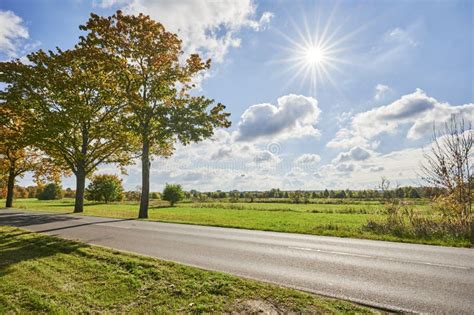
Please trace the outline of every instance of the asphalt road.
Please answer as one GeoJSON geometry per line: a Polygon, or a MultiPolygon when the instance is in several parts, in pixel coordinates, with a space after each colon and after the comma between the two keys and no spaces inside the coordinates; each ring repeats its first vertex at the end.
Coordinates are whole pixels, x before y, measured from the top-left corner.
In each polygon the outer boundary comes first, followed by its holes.
{"type": "Polygon", "coordinates": [[[455,248],[342,238],[200,226],[69,215],[44,214],[11,210],[0,210],[0,225],[9,225],[94,244],[151,256],[208,269],[226,272],[241,276],[275,283],[316,293],[400,311],[439,313],[474,313],[474,249],[455,248]]]}

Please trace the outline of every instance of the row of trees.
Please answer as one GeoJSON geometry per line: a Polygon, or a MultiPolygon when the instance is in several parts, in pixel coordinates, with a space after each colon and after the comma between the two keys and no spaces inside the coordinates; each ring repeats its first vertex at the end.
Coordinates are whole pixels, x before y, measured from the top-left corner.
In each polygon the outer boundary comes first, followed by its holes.
{"type": "Polygon", "coordinates": [[[433,187],[418,187],[406,186],[404,187],[400,187],[386,191],[376,189],[368,190],[331,190],[305,191],[301,190],[295,191],[288,191],[277,189],[272,189],[268,191],[256,191],[252,192],[240,191],[232,191],[228,192],[220,191],[202,193],[196,190],[192,190],[186,193],[186,197],[196,199],[202,198],[203,194],[206,198],[213,199],[223,199],[227,198],[232,199],[251,199],[255,200],[262,199],[289,199],[296,193],[300,194],[309,199],[324,198],[345,199],[343,198],[366,199],[379,199],[391,196],[399,198],[430,198],[442,194],[444,190],[433,187]]]}
{"type": "Polygon", "coordinates": [[[12,206],[15,179],[28,171],[33,171],[39,183],[46,177],[57,181],[60,175],[74,174],[76,178],[76,187],[74,212],[83,212],[86,177],[90,177],[101,163],[115,163],[122,168],[140,157],[142,170],[139,217],[148,218],[150,168],[153,155],[165,156],[171,155],[177,142],[184,144],[200,141],[211,136],[216,127],[229,127],[228,113],[224,112],[225,106],[203,96],[192,96],[193,81],[210,67],[210,60],[204,61],[196,53],[184,58],[180,39],[174,34],[166,31],[161,24],[144,15],[126,15],[119,11],[110,17],[103,17],[93,14],[81,30],[87,32],[71,50],[40,51],[28,55],[28,64],[16,60],[0,63],[0,80],[5,86],[0,94],[0,118],[1,122],[0,139],[0,172],[8,184],[7,208],[12,206]]]}

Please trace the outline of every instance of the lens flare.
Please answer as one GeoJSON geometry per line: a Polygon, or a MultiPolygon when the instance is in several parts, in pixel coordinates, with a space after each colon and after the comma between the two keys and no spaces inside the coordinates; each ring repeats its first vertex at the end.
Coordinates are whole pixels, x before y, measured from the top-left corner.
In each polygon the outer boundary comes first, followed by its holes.
{"type": "Polygon", "coordinates": [[[333,74],[342,72],[342,65],[350,62],[342,58],[349,48],[349,40],[364,27],[353,29],[349,34],[342,34],[343,24],[340,20],[336,27],[333,27],[332,22],[334,15],[334,10],[328,17],[321,27],[321,18],[311,19],[311,21],[315,21],[315,25],[310,26],[306,17],[306,13],[302,13],[301,19],[299,19],[302,23],[298,24],[291,20],[294,30],[276,31],[288,42],[280,48],[286,57],[274,61],[288,65],[282,68],[282,74],[289,78],[287,81],[288,86],[298,79],[300,80],[300,88],[309,87],[309,94],[316,96],[318,88],[324,84],[329,83],[338,90],[333,74]]]}

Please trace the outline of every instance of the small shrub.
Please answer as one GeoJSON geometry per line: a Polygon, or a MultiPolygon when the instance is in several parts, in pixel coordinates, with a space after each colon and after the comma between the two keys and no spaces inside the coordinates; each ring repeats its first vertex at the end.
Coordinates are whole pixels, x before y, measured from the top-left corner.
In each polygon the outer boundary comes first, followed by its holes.
{"type": "Polygon", "coordinates": [[[124,193],[125,199],[125,200],[130,201],[139,201],[141,197],[141,192],[139,191],[127,191],[124,193]]]}
{"type": "Polygon", "coordinates": [[[87,188],[85,196],[87,200],[92,200],[107,203],[111,201],[118,201],[122,200],[123,196],[123,191],[122,180],[118,176],[111,174],[101,174],[93,177],[91,182],[87,188]]]}
{"type": "Polygon", "coordinates": [[[55,200],[62,199],[63,197],[63,192],[62,188],[59,184],[53,183],[49,183],[51,184],[47,184],[43,189],[38,190],[37,198],[40,200],[55,200]]]}
{"type": "Polygon", "coordinates": [[[171,206],[174,206],[175,203],[184,199],[184,193],[182,189],[181,185],[166,184],[166,186],[163,192],[162,197],[163,200],[169,201],[171,206]]]}

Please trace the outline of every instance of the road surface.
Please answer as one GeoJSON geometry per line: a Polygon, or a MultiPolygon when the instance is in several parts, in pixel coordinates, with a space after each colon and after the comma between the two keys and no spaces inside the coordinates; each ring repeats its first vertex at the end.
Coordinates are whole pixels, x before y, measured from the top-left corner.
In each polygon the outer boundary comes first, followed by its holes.
{"type": "Polygon", "coordinates": [[[182,263],[212,270],[216,270],[296,288],[320,294],[399,311],[441,313],[474,313],[474,249],[444,247],[366,240],[225,228],[81,216],[23,212],[19,210],[0,210],[0,225],[10,225],[58,236],[182,263]]]}

